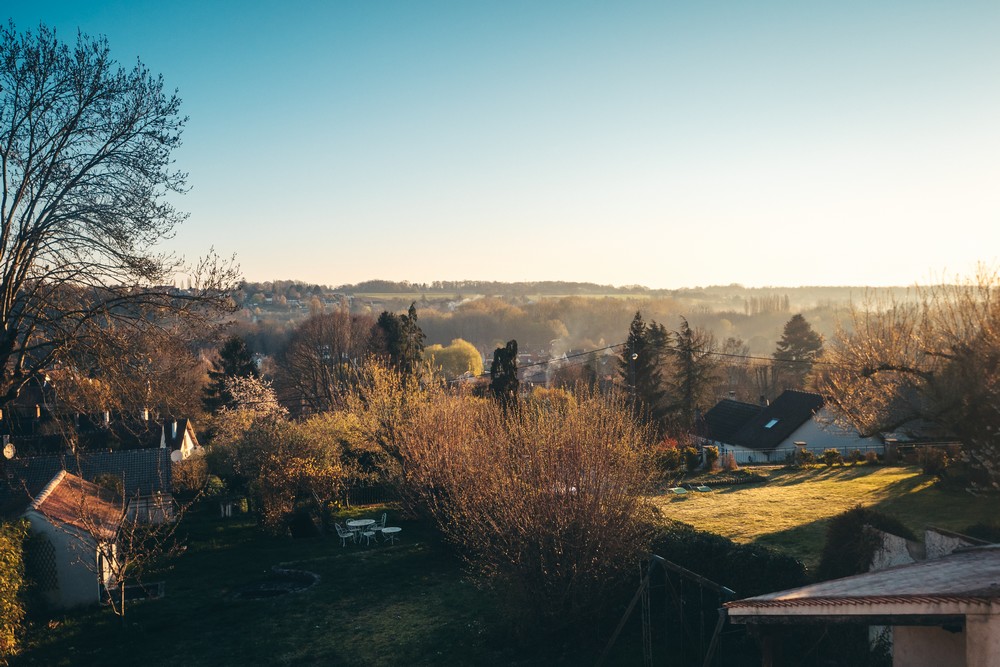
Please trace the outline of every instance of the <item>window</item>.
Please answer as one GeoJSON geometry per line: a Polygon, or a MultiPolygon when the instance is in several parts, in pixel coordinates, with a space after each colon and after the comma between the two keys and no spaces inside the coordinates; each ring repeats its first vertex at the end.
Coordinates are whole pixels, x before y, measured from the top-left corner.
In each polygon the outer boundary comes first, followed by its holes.
{"type": "Polygon", "coordinates": [[[771,419],[769,422],[764,425],[764,428],[769,429],[773,428],[779,421],[779,419],[774,418],[776,419],[771,419]]]}

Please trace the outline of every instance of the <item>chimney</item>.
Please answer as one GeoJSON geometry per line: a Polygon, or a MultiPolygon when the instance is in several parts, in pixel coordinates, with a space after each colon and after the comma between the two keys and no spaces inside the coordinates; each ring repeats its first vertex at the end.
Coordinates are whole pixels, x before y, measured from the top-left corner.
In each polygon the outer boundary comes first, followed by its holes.
{"type": "Polygon", "coordinates": [[[105,410],[103,414],[103,422],[105,426],[109,426],[110,422],[110,411],[106,410],[105,410]]]}
{"type": "Polygon", "coordinates": [[[761,407],[767,407],[769,406],[769,402],[765,395],[761,394],[759,398],[759,403],[761,407]]]}

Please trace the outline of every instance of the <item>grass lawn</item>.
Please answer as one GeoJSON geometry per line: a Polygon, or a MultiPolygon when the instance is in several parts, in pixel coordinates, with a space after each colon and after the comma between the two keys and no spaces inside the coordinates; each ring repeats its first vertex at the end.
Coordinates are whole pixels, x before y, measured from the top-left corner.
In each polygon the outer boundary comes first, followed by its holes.
{"type": "MultiPolygon", "coordinates": [[[[220,520],[208,509],[188,514],[182,527],[188,531],[187,550],[160,579],[167,580],[164,599],[132,603],[124,626],[108,609],[82,610],[31,627],[24,652],[12,664],[19,665],[187,666],[250,665],[534,665],[591,663],[614,627],[599,632],[592,643],[567,647],[556,642],[542,644],[541,649],[518,649],[510,639],[510,625],[491,593],[474,586],[454,554],[427,525],[401,520],[397,513],[389,509],[389,524],[403,527],[398,544],[342,547],[338,538],[324,537],[297,540],[264,536],[248,518],[220,520]],[[319,583],[304,591],[261,599],[235,599],[240,588],[271,578],[271,566],[281,563],[321,575],[319,583]]],[[[381,508],[360,513],[373,518],[381,508]]]]}
{"type": "Polygon", "coordinates": [[[817,467],[803,470],[763,469],[757,470],[768,477],[767,483],[721,488],[709,493],[693,493],[684,498],[658,496],[656,502],[666,516],[692,525],[699,529],[717,533],[743,543],[756,542],[777,548],[793,555],[812,568],[817,564],[828,520],[859,503],[899,519],[919,535],[929,525],[958,531],[976,522],[996,522],[1000,508],[1000,499],[975,497],[962,490],[943,488],[916,467],[857,466],[853,467],[817,467]]]}

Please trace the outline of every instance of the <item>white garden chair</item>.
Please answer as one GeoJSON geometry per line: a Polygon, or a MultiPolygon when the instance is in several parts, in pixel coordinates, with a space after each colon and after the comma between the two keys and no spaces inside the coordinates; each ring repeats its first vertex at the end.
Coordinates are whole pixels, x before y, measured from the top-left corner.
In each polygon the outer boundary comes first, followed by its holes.
{"type": "Polygon", "coordinates": [[[338,535],[342,541],[342,547],[346,546],[346,542],[349,538],[352,542],[356,542],[356,533],[345,528],[339,523],[335,523],[335,527],[338,535]]]}

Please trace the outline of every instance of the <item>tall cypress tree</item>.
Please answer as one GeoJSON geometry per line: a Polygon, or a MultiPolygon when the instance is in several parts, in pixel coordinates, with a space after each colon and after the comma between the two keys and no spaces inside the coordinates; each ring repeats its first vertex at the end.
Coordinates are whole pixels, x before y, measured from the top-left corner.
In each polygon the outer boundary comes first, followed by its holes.
{"type": "Polygon", "coordinates": [[[505,409],[516,405],[519,382],[517,375],[517,340],[510,340],[503,349],[499,347],[495,349],[491,368],[491,379],[489,388],[493,395],[505,409]]]}

